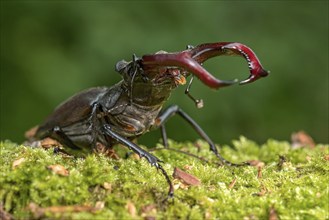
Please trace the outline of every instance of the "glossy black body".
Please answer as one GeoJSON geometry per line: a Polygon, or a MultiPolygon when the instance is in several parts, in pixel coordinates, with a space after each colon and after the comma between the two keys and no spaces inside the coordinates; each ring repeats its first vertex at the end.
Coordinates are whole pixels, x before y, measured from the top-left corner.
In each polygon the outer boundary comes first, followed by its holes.
{"type": "Polygon", "coordinates": [[[121,71],[125,79],[111,87],[96,87],[80,92],[58,106],[55,110],[38,129],[35,138],[40,139],[48,136],[63,142],[59,136],[64,135],[71,141],[74,146],[66,148],[67,152],[75,154],[91,153],[97,141],[108,147],[112,146],[118,142],[104,133],[102,126],[106,124],[111,127],[112,131],[130,140],[138,137],[153,128],[157,128],[156,119],[164,103],[170,95],[172,89],[176,87],[175,80],[169,77],[163,81],[148,79],[135,72],[142,70],[134,68],[134,63],[130,62],[121,71]],[[57,135],[53,128],[60,129],[61,134],[57,135]],[[132,82],[130,78],[134,73],[134,81],[132,82]]]}

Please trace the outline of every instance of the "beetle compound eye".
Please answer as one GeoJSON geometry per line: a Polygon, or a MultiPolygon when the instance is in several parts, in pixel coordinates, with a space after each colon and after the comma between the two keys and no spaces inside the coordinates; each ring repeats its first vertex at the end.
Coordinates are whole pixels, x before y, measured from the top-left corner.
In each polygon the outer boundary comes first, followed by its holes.
{"type": "Polygon", "coordinates": [[[121,74],[122,74],[122,73],[129,63],[130,62],[128,62],[124,60],[120,60],[122,61],[118,61],[115,66],[115,71],[116,71],[121,74]]]}
{"type": "Polygon", "coordinates": [[[194,48],[194,46],[192,45],[188,45],[187,44],[186,49],[190,50],[194,48]]]}

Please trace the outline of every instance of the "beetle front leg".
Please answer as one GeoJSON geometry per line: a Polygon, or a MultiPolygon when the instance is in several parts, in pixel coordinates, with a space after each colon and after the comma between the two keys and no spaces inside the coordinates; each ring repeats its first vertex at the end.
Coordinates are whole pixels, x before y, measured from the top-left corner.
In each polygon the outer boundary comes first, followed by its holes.
{"type": "Polygon", "coordinates": [[[172,198],[174,194],[174,189],[171,181],[168,174],[167,173],[159,163],[159,162],[163,162],[162,161],[150,153],[146,151],[134,143],[120,135],[113,131],[111,129],[110,125],[106,124],[102,126],[102,130],[104,135],[107,135],[114,139],[120,143],[126,146],[133,151],[138,154],[141,158],[145,157],[152,166],[154,166],[161,171],[164,176],[165,177],[168,184],[169,185],[168,198],[172,198]]]}
{"type": "Polygon", "coordinates": [[[160,127],[162,134],[163,142],[165,147],[167,147],[167,135],[165,129],[165,125],[164,125],[169,118],[176,114],[180,116],[191,125],[191,126],[200,136],[203,139],[209,144],[210,148],[210,149],[220,160],[223,164],[230,166],[240,166],[249,165],[249,163],[248,162],[244,162],[240,164],[233,163],[223,158],[219,153],[214,143],[198,124],[187,114],[180,108],[176,105],[169,107],[159,114],[158,118],[156,120],[156,127],[160,127]]]}

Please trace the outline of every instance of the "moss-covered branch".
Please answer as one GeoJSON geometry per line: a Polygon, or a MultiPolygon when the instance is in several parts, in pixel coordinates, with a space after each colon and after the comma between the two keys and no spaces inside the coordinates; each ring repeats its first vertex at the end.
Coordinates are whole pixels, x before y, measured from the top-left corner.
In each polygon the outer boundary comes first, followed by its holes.
{"type": "MultiPolygon", "coordinates": [[[[226,158],[234,162],[250,160],[256,160],[266,164],[261,169],[255,166],[234,168],[219,166],[216,159],[208,149],[207,143],[200,141],[193,143],[181,143],[169,142],[172,148],[186,150],[201,157],[209,159],[209,163],[172,151],[165,150],[155,151],[156,156],[164,161],[163,166],[168,173],[172,174],[175,167],[193,175],[202,182],[197,186],[188,186],[178,179],[173,180],[175,187],[175,198],[164,204],[160,202],[165,198],[168,188],[167,183],[161,174],[145,160],[131,155],[128,159],[112,159],[97,155],[91,155],[84,159],[77,159],[53,153],[53,151],[19,145],[6,141],[0,143],[0,162],[1,166],[0,187],[0,215],[4,218],[15,218],[19,219],[36,218],[107,219],[138,219],[142,218],[171,219],[183,218],[198,219],[266,219],[270,218],[291,219],[328,219],[329,203],[328,187],[329,177],[328,145],[318,145],[313,148],[305,148],[293,149],[288,142],[281,142],[270,140],[261,146],[243,137],[233,143],[233,147],[225,146],[221,149],[221,154],[226,158]],[[196,146],[202,147],[199,153],[196,146]]],[[[118,153],[124,156],[123,148],[118,147],[118,153]]]]}

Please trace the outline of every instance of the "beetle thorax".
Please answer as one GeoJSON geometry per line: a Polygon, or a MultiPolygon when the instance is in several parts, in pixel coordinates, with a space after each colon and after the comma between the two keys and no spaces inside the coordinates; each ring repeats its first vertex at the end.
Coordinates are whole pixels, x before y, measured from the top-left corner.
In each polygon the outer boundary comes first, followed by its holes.
{"type": "Polygon", "coordinates": [[[175,87],[171,84],[155,85],[149,82],[147,83],[140,81],[133,81],[135,82],[131,85],[127,87],[129,98],[132,102],[137,104],[139,105],[148,106],[163,105],[166,100],[170,97],[172,91],[175,87]]]}

